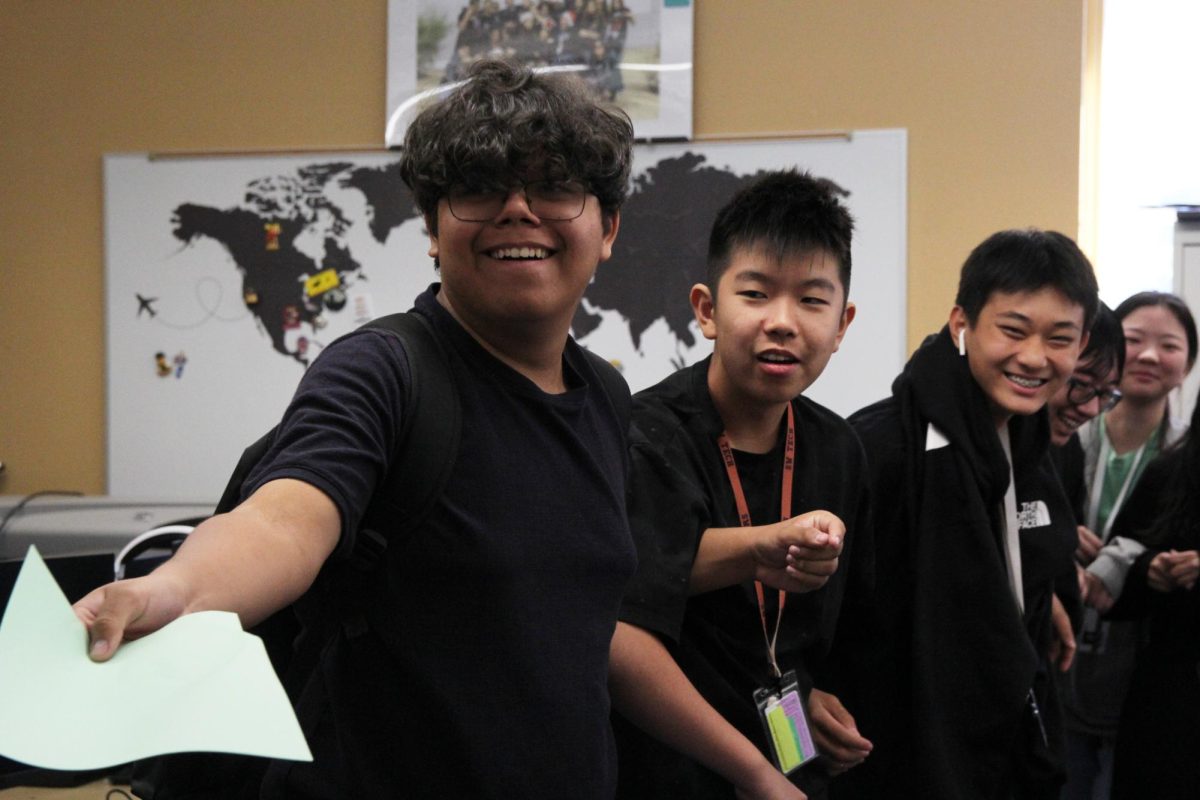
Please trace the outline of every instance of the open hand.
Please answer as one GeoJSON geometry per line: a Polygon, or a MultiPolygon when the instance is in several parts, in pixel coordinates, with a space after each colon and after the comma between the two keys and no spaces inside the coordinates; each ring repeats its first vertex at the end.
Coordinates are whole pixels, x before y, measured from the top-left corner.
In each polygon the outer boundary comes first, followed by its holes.
{"type": "Polygon", "coordinates": [[[76,615],[87,626],[89,637],[89,656],[96,661],[107,661],[123,641],[133,640],[158,630],[181,615],[185,605],[171,589],[171,585],[156,576],[138,578],[114,582],[93,590],[73,606],[76,615]]]}
{"type": "Polygon", "coordinates": [[[859,733],[854,718],[835,695],[814,688],[809,697],[808,707],[814,740],[820,752],[825,758],[826,769],[833,775],[838,775],[862,763],[872,750],[873,744],[859,733]]]}

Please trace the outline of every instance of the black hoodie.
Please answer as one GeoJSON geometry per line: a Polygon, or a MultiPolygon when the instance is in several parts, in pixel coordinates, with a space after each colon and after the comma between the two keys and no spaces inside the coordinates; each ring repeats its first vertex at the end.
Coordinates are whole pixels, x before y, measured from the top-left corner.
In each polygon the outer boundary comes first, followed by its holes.
{"type": "Polygon", "coordinates": [[[866,762],[833,783],[834,797],[1010,798],[1055,797],[1062,778],[1059,708],[1048,680],[1045,653],[1051,637],[1050,606],[1055,578],[1071,572],[1076,537],[1072,511],[1048,458],[1049,430],[1046,412],[1008,421],[1020,532],[1024,601],[1023,619],[1012,594],[1005,560],[1003,506],[1011,473],[985,396],[955,348],[947,328],[924,341],[893,385],[893,396],[863,409],[850,418],[867,452],[875,504],[876,592],[872,598],[847,598],[835,648],[841,671],[839,690],[861,733],[876,744],[866,762]],[[1040,717],[1034,715],[1029,696],[1034,689],[1040,717]]]}

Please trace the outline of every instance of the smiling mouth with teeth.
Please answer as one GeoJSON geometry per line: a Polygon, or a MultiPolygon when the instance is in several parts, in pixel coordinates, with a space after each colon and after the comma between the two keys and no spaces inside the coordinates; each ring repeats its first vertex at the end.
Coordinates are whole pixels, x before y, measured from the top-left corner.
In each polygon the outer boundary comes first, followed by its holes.
{"type": "Polygon", "coordinates": [[[551,251],[545,248],[537,247],[510,247],[508,248],[500,248],[490,251],[489,255],[494,258],[504,260],[544,259],[550,257],[551,251]]]}
{"type": "Polygon", "coordinates": [[[1007,374],[1008,379],[1020,386],[1032,389],[1037,388],[1048,382],[1044,379],[1028,378],[1013,374],[1007,374]]]}

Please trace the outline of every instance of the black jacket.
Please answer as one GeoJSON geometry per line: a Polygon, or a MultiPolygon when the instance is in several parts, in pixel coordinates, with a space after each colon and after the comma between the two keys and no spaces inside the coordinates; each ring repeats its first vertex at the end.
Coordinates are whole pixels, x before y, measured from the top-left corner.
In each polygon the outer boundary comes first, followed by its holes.
{"type": "Polygon", "coordinates": [[[1048,458],[1048,421],[1045,413],[1009,420],[1020,534],[1025,613],[1021,616],[1011,590],[1004,551],[1003,503],[1011,474],[985,397],[945,330],[926,340],[894,383],[892,396],[850,417],[867,450],[876,525],[876,594],[868,604],[848,596],[834,656],[841,666],[839,691],[862,732],[876,747],[864,764],[833,783],[834,796],[852,798],[911,796],[924,798],[1055,797],[1062,776],[1059,713],[1043,655],[1050,639],[1050,603],[1055,579],[1071,571],[1076,538],[1072,511],[1048,458]],[[1035,690],[1041,721],[1032,713],[1030,690],[1035,690]]]}

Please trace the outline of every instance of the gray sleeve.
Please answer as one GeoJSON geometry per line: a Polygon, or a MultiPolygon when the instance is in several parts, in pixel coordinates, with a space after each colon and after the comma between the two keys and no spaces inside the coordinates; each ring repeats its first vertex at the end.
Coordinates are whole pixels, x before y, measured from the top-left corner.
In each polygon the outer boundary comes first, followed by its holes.
{"type": "Polygon", "coordinates": [[[1121,594],[1130,568],[1138,556],[1146,550],[1145,546],[1135,540],[1120,536],[1114,536],[1100,551],[1093,563],[1086,568],[1088,572],[1098,577],[1104,584],[1110,595],[1116,600],[1121,594]]]}

